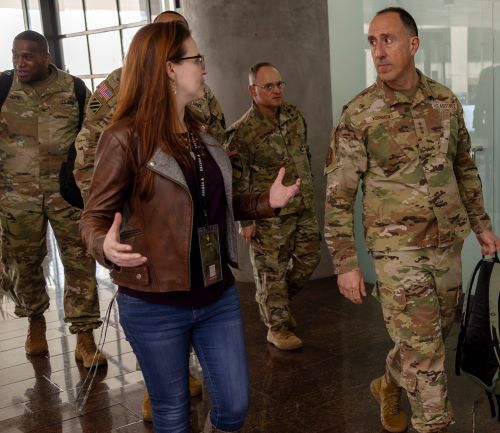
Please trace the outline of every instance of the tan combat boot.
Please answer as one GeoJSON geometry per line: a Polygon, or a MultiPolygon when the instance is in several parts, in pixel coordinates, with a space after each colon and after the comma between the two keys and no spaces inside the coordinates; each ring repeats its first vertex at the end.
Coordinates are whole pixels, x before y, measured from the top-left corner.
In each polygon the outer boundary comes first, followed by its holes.
{"type": "Polygon", "coordinates": [[[202,386],[201,381],[200,381],[196,378],[190,374],[189,377],[189,387],[190,395],[191,397],[195,397],[199,395],[202,391],[202,386]]]}
{"type": "Polygon", "coordinates": [[[299,338],[291,331],[285,326],[277,330],[269,329],[267,335],[267,341],[275,346],[281,350],[295,350],[303,347],[303,341],[299,338]]]}
{"type": "Polygon", "coordinates": [[[152,422],[152,411],[151,404],[147,390],[144,391],[144,394],[142,406],[142,416],[144,421],[147,422],[152,422]]]}
{"type": "Polygon", "coordinates": [[[384,375],[373,380],[370,385],[370,389],[376,400],[380,403],[381,413],[381,422],[385,430],[392,433],[397,433],[406,431],[407,427],[407,418],[405,413],[400,407],[400,396],[401,388],[388,379],[386,373],[384,375]]]}
{"type": "Polygon", "coordinates": [[[77,342],[75,350],[75,359],[78,361],[83,361],[84,368],[91,368],[93,362],[95,367],[107,364],[107,360],[104,354],[97,350],[92,330],[82,331],[77,334],[77,342]],[[95,360],[93,359],[95,354],[95,360]]]}
{"type": "Polygon", "coordinates": [[[48,344],[46,338],[46,322],[43,314],[32,317],[29,318],[29,326],[26,340],[25,345],[25,350],[27,355],[31,355],[33,356],[46,354],[48,351],[48,344]]]}
{"type": "Polygon", "coordinates": [[[211,422],[210,415],[210,411],[207,416],[204,428],[202,433],[237,433],[241,430],[234,431],[228,432],[230,431],[225,431],[221,430],[214,426],[211,422]]]}

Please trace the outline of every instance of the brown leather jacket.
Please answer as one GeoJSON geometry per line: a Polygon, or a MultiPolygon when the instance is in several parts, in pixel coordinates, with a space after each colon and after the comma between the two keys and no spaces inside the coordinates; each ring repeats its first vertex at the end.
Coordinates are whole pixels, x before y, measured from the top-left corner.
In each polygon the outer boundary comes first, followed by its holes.
{"type": "MultiPolygon", "coordinates": [[[[190,267],[189,263],[193,220],[193,207],[191,195],[180,167],[174,158],[158,149],[146,165],[147,169],[152,170],[155,174],[153,195],[149,201],[137,200],[138,204],[132,206],[133,186],[138,173],[138,139],[134,132],[130,121],[122,120],[113,125],[103,133],[96,151],[95,168],[88,199],[80,223],[82,238],[88,250],[100,264],[111,269],[111,276],[115,284],[122,285],[135,290],[153,292],[186,291],[190,290],[190,267]],[[141,266],[125,268],[114,265],[104,257],[103,244],[105,236],[111,225],[116,212],[122,212],[123,219],[120,235],[120,241],[131,245],[133,250],[147,257],[147,262],[141,266]]],[[[233,213],[240,219],[256,219],[276,216],[269,204],[269,193],[244,194],[232,196],[232,173],[231,164],[223,149],[212,136],[201,132],[201,138],[220,169],[224,180],[226,198],[227,248],[230,263],[237,264],[237,244],[233,213]]]]}

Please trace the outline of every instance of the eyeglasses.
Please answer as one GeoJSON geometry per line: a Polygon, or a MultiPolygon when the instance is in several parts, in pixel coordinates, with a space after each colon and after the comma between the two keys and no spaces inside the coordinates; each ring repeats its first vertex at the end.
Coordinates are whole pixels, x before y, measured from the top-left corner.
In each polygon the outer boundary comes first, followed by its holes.
{"type": "Polygon", "coordinates": [[[195,60],[195,63],[198,63],[203,70],[206,68],[204,56],[200,54],[199,55],[193,56],[184,57],[178,58],[169,59],[170,61],[175,62],[179,62],[185,60],[195,60]]]}
{"type": "Polygon", "coordinates": [[[273,90],[275,87],[279,89],[284,89],[286,86],[286,82],[284,81],[278,81],[280,82],[272,83],[267,83],[263,85],[257,84],[252,84],[252,86],[261,88],[269,92],[273,90]]]}

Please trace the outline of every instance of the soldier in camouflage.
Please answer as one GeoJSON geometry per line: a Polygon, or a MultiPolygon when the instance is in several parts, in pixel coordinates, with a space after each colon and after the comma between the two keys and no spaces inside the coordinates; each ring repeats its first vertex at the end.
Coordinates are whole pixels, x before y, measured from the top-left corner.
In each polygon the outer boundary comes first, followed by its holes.
{"type": "Polygon", "coordinates": [[[259,63],[250,69],[248,90],[253,99],[252,107],[228,129],[225,146],[231,159],[233,168],[233,189],[239,193],[265,191],[269,189],[280,166],[286,169],[285,183],[292,183],[298,176],[301,180],[301,191],[287,207],[283,208],[276,218],[253,221],[242,221],[240,233],[250,244],[250,252],[256,286],[256,298],[262,320],[268,328],[267,340],[281,350],[292,350],[302,347],[302,340],[291,331],[296,326],[289,307],[290,301],[303,287],[320,261],[320,236],[314,209],[314,195],[305,120],[300,112],[293,105],[283,102],[283,91],[285,84],[279,71],[270,63],[259,63]]]}
{"type": "MultiPolygon", "coordinates": [[[[0,113],[0,220],[2,231],[2,263],[5,268],[2,280],[3,289],[9,291],[15,302],[15,314],[29,318],[29,329],[25,347],[28,355],[41,355],[47,353],[48,347],[45,332],[46,326],[43,314],[49,307],[49,297],[46,291],[42,263],[47,253],[46,239],[47,223],[51,224],[61,255],[65,275],[64,298],[65,321],[71,323],[70,332],[78,334],[75,357],[89,367],[96,351],[92,330],[101,325],[94,260],[86,252],[79,235],[80,210],[65,202],[59,192],[58,172],[62,162],[66,159],[69,145],[75,140],[79,122],[79,108],[74,87],[74,78],[50,64],[47,41],[41,34],[27,30],[15,37],[13,44],[13,62],[15,70],[11,87],[0,113]]],[[[99,352],[97,358],[98,364],[106,364],[106,358],[99,352]]]]}
{"type": "MultiPolygon", "coordinates": [[[[97,145],[101,133],[109,124],[115,111],[120,82],[121,68],[115,70],[100,84],[92,95],[88,104],[84,123],[75,143],[77,154],[74,173],[77,184],[82,193],[84,201],[86,201],[94,167],[94,158],[97,145]]],[[[205,97],[192,103],[192,108],[200,114],[200,118],[206,125],[209,133],[222,143],[225,137],[225,119],[220,105],[210,88],[205,83],[205,97]]],[[[188,28],[188,24],[183,16],[174,11],[166,11],[157,16],[154,22],[182,21],[188,28]]]]}
{"type": "Polygon", "coordinates": [[[446,87],[426,77],[415,68],[414,56],[419,46],[418,30],[412,17],[402,8],[389,8],[379,11],[371,23],[367,34],[378,75],[377,82],[356,96],[344,109],[339,123],[333,134],[326,162],[327,188],[325,219],[325,236],[338,276],[339,291],[353,303],[361,303],[366,292],[357,260],[353,232],[353,211],[358,184],[362,180],[364,199],[364,225],[366,241],[373,258],[377,277],[374,295],[380,301],[387,329],[395,344],[387,357],[385,374],[371,382],[371,391],[380,404],[382,425],[390,432],[401,432],[407,429],[407,417],[399,406],[400,388],[405,388],[412,410],[412,425],[420,433],[446,432],[453,419],[447,393],[444,340],[452,324],[461,291],[461,250],[464,239],[472,228],[481,246],[482,254],[492,254],[500,248],[500,240],[491,230],[491,222],[484,208],[480,181],[475,164],[469,155],[470,139],[464,123],[462,106],[454,94],[446,87]]]}

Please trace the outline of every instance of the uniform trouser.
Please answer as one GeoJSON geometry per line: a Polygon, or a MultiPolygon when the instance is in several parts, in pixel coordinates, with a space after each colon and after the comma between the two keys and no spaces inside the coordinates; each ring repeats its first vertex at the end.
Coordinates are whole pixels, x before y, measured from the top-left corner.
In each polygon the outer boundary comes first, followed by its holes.
{"type": "Polygon", "coordinates": [[[79,223],[81,211],[66,203],[59,193],[41,194],[35,197],[3,192],[0,196],[0,222],[2,229],[2,262],[5,268],[2,282],[3,288],[10,292],[15,302],[15,314],[22,317],[32,317],[43,313],[49,306],[49,297],[47,293],[42,264],[47,253],[46,236],[48,221],[52,227],[59,249],[64,270],[64,303],[65,321],[71,323],[70,331],[74,333],[96,328],[101,324],[95,272],[95,261],[86,252],[79,235],[79,223]]]}
{"type": "Polygon", "coordinates": [[[317,222],[313,209],[308,209],[301,212],[283,216],[255,221],[256,233],[250,244],[250,257],[252,262],[256,287],[256,300],[259,306],[260,316],[267,327],[276,330],[290,322],[289,302],[303,287],[310,277],[320,260],[320,236],[317,222]]]}
{"type": "Polygon", "coordinates": [[[459,297],[461,293],[461,253],[462,243],[460,242],[445,248],[428,248],[410,251],[372,252],[377,276],[377,286],[374,293],[381,303],[386,327],[395,345],[388,354],[386,362],[386,371],[393,380],[406,390],[412,409],[412,424],[417,431],[423,433],[440,431],[454,421],[447,391],[447,379],[444,366],[445,356],[444,340],[449,332],[456,314],[459,297]]]}

